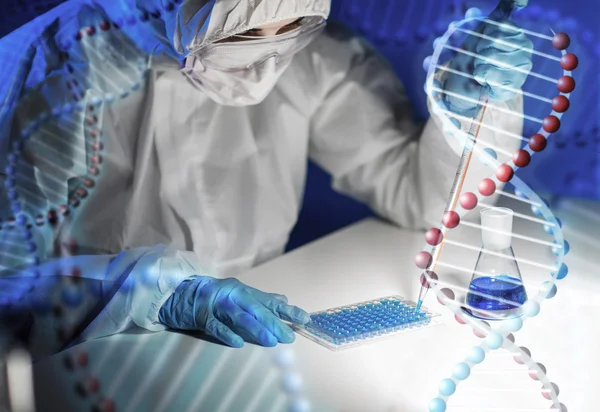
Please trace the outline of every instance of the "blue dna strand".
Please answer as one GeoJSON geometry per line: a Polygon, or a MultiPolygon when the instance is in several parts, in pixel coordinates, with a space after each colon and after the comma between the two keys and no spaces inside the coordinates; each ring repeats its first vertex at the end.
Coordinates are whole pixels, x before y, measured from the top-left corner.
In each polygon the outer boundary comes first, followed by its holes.
{"type": "MultiPolygon", "coordinates": [[[[0,43],[2,61],[15,61],[14,56],[33,44],[37,54],[27,55],[18,65],[1,68],[8,87],[0,90],[4,102],[0,108],[0,142],[7,147],[6,157],[0,160],[4,168],[0,182],[7,192],[0,194],[9,200],[8,210],[0,209],[0,281],[3,287],[0,297],[0,309],[7,310],[23,301],[26,296],[32,299],[34,312],[52,317],[55,333],[47,338],[64,348],[79,333],[71,320],[93,309],[100,292],[97,286],[86,283],[86,267],[67,263],[70,257],[90,252],[98,253],[86,233],[85,222],[76,221],[82,208],[110,207],[110,198],[99,201],[93,194],[101,186],[123,183],[110,181],[110,169],[118,165],[119,142],[106,141],[104,131],[112,125],[104,117],[112,110],[122,110],[129,99],[137,99],[144,90],[152,62],[151,50],[139,34],[140,27],[175,9],[173,3],[166,3],[163,10],[144,12],[137,10],[112,10],[110,16],[98,8],[85,27],[78,23],[57,32],[52,20],[53,15],[70,10],[68,4],[61,5],[28,31],[9,36],[0,43]],[[31,280],[11,291],[4,288],[6,278],[16,273],[31,280]],[[37,297],[38,290],[48,286],[59,292],[37,297]],[[40,273],[54,271],[64,276],[44,276],[40,273]],[[20,116],[25,107],[28,116],[20,116]]],[[[235,360],[235,365],[247,365],[239,376],[228,376],[228,394],[222,398],[212,393],[216,410],[241,410],[237,397],[242,400],[246,411],[264,410],[273,406],[299,412],[309,411],[310,403],[303,393],[302,378],[295,372],[294,357],[290,350],[280,348],[269,354],[276,371],[260,379],[250,373],[265,363],[258,360],[266,354],[257,350],[247,359],[247,351],[234,355],[220,348],[203,350],[200,344],[189,349],[191,358],[181,369],[161,405],[146,405],[142,410],[167,410],[178,388],[186,382],[212,382],[223,377],[225,363],[244,356],[246,361],[235,360]]],[[[120,363],[121,369],[111,368],[112,360],[121,356],[112,345],[106,345],[91,358],[91,354],[80,348],[73,348],[61,355],[82,408],[98,412],[139,409],[144,402],[143,394],[183,338],[175,333],[143,380],[131,379],[135,360],[148,351],[147,336],[141,338],[137,347],[120,363]],[[133,393],[120,394],[124,382],[134,382],[133,393]]],[[[189,404],[189,411],[196,411],[208,392],[202,390],[189,404]]],[[[12,342],[1,342],[9,347],[12,342]]]]}
{"type": "MultiPolygon", "coordinates": [[[[416,255],[415,263],[422,271],[421,284],[434,291],[438,301],[449,309],[459,323],[473,328],[475,335],[483,339],[481,345],[470,348],[466,357],[453,368],[451,376],[439,382],[439,395],[429,403],[429,412],[443,412],[447,410],[539,410],[535,408],[522,409],[530,400],[517,394],[523,392],[522,383],[506,378],[507,370],[487,368],[499,389],[477,389],[462,399],[463,404],[453,403],[450,398],[459,394],[459,385],[468,386],[466,380],[477,372],[477,367],[486,360],[492,365],[506,351],[517,363],[526,367],[531,378],[541,383],[542,402],[550,401],[550,410],[566,412],[567,408],[558,401],[559,387],[548,379],[543,364],[535,362],[529,349],[516,345],[514,333],[521,329],[525,320],[538,316],[543,300],[553,298],[557,292],[556,282],[567,276],[568,268],[563,262],[570,245],[564,240],[560,222],[541,198],[514,173],[519,169],[527,167],[535,154],[545,149],[548,140],[561,126],[561,118],[569,108],[569,97],[575,86],[571,71],[578,66],[577,56],[567,51],[571,40],[567,34],[551,32],[547,35],[525,30],[526,35],[543,39],[545,47],[538,47],[530,52],[552,62],[549,66],[535,66],[531,76],[551,84],[551,88],[546,87],[544,95],[522,90],[522,96],[545,108],[547,116],[542,118],[498,105],[491,101],[480,100],[480,114],[473,119],[458,116],[447,110],[440,100],[444,92],[438,79],[450,70],[445,63],[452,53],[467,53],[460,46],[463,34],[483,36],[472,28],[480,23],[503,24],[483,17],[477,9],[470,9],[463,20],[451,24],[447,32],[434,42],[434,54],[424,62],[428,73],[426,89],[433,117],[442,125],[445,135],[452,136],[465,147],[450,199],[439,227],[426,232],[426,247],[416,255]],[[490,281],[481,276],[487,288],[469,281],[487,273],[478,273],[479,263],[468,268],[466,256],[476,257],[480,247],[473,243],[473,229],[481,230],[484,243],[479,259],[485,249],[486,230],[518,243],[516,257],[512,252],[505,254],[491,252],[499,265],[506,260],[520,269],[518,287],[520,292],[512,295],[510,299],[494,290],[490,281]],[[493,207],[494,197],[516,209],[510,212],[519,223],[520,230],[505,232],[489,227],[478,224],[466,219],[468,212],[479,208],[496,211],[504,209],[493,207]],[[486,110],[522,118],[525,131],[536,125],[533,135],[519,135],[510,130],[491,126],[486,120],[486,110]],[[483,179],[478,174],[471,183],[466,176],[472,153],[493,174],[483,179]],[[512,153],[489,141],[488,135],[525,142],[527,146],[512,153]],[[504,303],[515,310],[510,317],[498,310],[504,303]],[[510,185],[515,190],[507,191],[504,185],[510,185]],[[489,305],[478,305],[482,298],[489,305]]],[[[497,282],[495,286],[505,290],[510,288],[497,282]]],[[[519,373],[524,370],[515,368],[508,370],[519,373]]],[[[468,73],[454,72],[459,75],[470,77],[468,73]]],[[[547,404],[539,409],[548,410],[547,404]]]]}

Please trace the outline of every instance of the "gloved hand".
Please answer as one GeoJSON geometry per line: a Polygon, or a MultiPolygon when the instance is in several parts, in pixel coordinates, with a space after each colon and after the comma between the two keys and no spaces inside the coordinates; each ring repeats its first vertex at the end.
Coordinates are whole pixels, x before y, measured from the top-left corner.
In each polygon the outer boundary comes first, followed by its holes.
{"type": "Polygon", "coordinates": [[[491,101],[507,101],[513,98],[524,83],[533,66],[531,57],[533,44],[520,28],[505,18],[499,18],[496,10],[489,18],[497,20],[498,24],[488,23],[482,23],[472,31],[481,34],[477,36],[472,34],[466,39],[462,47],[468,53],[459,53],[451,60],[450,69],[465,74],[448,73],[443,89],[450,93],[445,94],[444,100],[449,109],[455,113],[464,116],[471,117],[475,114],[482,89],[486,88],[491,101]],[[475,80],[466,76],[474,76],[475,80]]]}
{"type": "Polygon", "coordinates": [[[174,293],[165,303],[159,311],[159,321],[172,329],[187,330],[200,330],[233,347],[242,347],[244,340],[266,346],[275,346],[278,342],[291,343],[296,338],[293,330],[279,319],[300,324],[304,324],[310,321],[309,314],[297,307],[288,305],[286,296],[266,293],[245,285],[234,278],[218,279],[207,277],[199,277],[182,282],[174,293]]]}

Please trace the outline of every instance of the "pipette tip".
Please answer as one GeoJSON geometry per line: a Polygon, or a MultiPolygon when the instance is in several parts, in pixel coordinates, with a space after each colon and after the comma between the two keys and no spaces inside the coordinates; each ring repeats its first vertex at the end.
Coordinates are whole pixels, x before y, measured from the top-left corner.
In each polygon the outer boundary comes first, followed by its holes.
{"type": "Polygon", "coordinates": [[[422,285],[420,289],[420,292],[418,298],[417,304],[415,309],[415,313],[418,313],[422,305],[424,299],[427,293],[427,288],[426,288],[422,285]]]}

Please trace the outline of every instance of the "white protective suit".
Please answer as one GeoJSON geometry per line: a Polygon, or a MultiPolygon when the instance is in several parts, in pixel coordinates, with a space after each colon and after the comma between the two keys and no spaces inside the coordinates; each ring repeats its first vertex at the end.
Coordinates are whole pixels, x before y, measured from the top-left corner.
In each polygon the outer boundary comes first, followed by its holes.
{"type": "MultiPolygon", "coordinates": [[[[173,13],[162,15],[143,36],[159,38],[167,53],[152,61],[146,84],[126,97],[102,106],[104,160],[97,184],[61,229],[61,237],[74,236],[83,249],[104,255],[122,253],[103,275],[111,281],[128,275],[128,286],[144,283],[145,287],[127,287],[115,295],[83,336],[89,338],[116,333],[136,324],[152,331],[165,329],[157,320],[157,312],[183,278],[195,273],[220,277],[240,275],[254,266],[280,255],[296,222],[303,195],[308,158],[332,174],[334,189],[370,205],[375,212],[403,227],[425,229],[439,224],[458,161],[459,146],[452,149],[433,120],[419,126],[411,121],[411,106],[397,77],[385,61],[368,44],[339,25],[330,23],[324,33],[298,54],[263,103],[246,107],[219,106],[192,85],[180,70],[182,62],[176,59],[198,46],[257,26],[303,15],[328,17],[330,0],[218,0],[214,2],[186,0],[173,13]]],[[[522,119],[488,108],[485,123],[521,135],[522,119]]],[[[485,129],[479,138],[513,153],[520,141],[504,139],[485,129]]],[[[492,171],[472,161],[471,172],[475,179],[489,176],[492,171]]],[[[31,106],[21,106],[20,125],[32,112],[31,106]]],[[[518,109],[522,104],[521,97],[500,105],[518,109]]],[[[112,18],[117,8],[103,5],[112,18]]],[[[108,52],[103,59],[115,58],[108,52]]]]}

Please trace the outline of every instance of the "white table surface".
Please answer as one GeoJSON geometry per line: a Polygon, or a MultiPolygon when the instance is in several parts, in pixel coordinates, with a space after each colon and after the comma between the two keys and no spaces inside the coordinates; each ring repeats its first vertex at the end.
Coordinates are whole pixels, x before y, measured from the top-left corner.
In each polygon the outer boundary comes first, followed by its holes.
{"type": "MultiPolygon", "coordinates": [[[[195,337],[169,332],[155,333],[129,333],[88,342],[35,365],[37,401],[40,406],[54,405],[59,410],[86,410],[97,397],[72,399],[63,392],[73,393],[73,386],[78,379],[90,373],[100,378],[102,394],[117,400],[117,410],[198,411],[283,411],[283,395],[277,388],[277,375],[270,360],[276,349],[248,345],[240,350],[225,348],[195,337]],[[84,349],[89,355],[89,366],[74,372],[66,370],[62,363],[64,356],[84,349]]],[[[340,352],[333,352],[301,336],[290,347],[295,355],[297,372],[301,375],[315,410],[426,412],[429,400],[437,395],[438,381],[451,375],[452,366],[464,359],[470,347],[481,343],[469,327],[457,324],[451,313],[430,293],[425,302],[426,307],[441,314],[446,325],[404,334],[394,338],[340,352]]],[[[424,246],[423,233],[406,231],[376,220],[367,219],[256,268],[239,279],[260,289],[286,294],[291,302],[310,312],[394,294],[416,299],[419,272],[413,264],[413,256],[424,246]]],[[[568,201],[561,204],[556,214],[565,223],[564,233],[573,250],[566,258],[570,271],[566,279],[560,282],[557,296],[544,302],[539,316],[526,322],[522,330],[516,333],[516,343],[531,350],[533,358],[545,366],[550,379],[560,387],[559,399],[573,412],[585,412],[598,410],[594,394],[600,384],[600,355],[597,348],[600,337],[600,278],[597,267],[600,255],[600,207],[596,203],[568,201]]],[[[457,390],[450,401],[448,411],[499,411],[518,406],[514,411],[548,410],[550,403],[540,395],[541,384],[528,377],[526,368],[515,363],[510,353],[501,350],[488,357],[457,390]]],[[[470,266],[472,257],[448,250],[446,256],[470,266]]],[[[528,233],[532,223],[515,219],[516,232],[528,233]]],[[[525,243],[514,240],[513,245],[518,256],[528,256],[525,243]]],[[[530,275],[523,271],[524,283],[535,283],[544,271],[530,275]]],[[[460,238],[477,245],[479,237],[465,231],[460,238]]]]}

